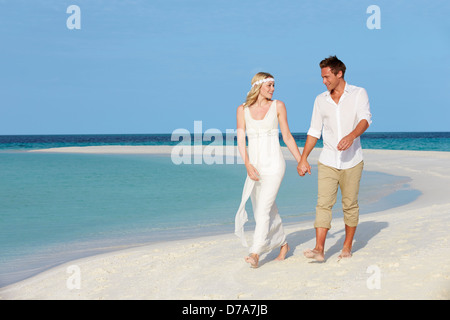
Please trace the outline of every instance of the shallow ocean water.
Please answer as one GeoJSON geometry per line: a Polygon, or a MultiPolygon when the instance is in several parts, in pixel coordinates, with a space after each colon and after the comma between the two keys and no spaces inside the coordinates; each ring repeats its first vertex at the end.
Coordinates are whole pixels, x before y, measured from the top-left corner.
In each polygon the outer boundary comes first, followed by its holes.
{"type": "MultiPolygon", "coordinates": [[[[61,154],[53,153],[0,152],[0,287],[14,282],[63,262],[89,255],[156,241],[162,241],[234,231],[234,215],[239,205],[246,172],[242,164],[186,165],[175,165],[168,155],[61,154]]],[[[316,166],[313,166],[313,175],[301,178],[297,175],[295,162],[287,161],[286,173],[277,198],[277,203],[283,222],[290,223],[314,218],[317,187],[316,166]]],[[[417,190],[411,190],[408,185],[409,179],[376,172],[364,171],[360,191],[360,205],[362,214],[386,209],[413,201],[419,194],[417,190]]],[[[250,220],[245,230],[252,230],[251,201],[247,205],[250,220]]],[[[335,216],[341,216],[339,198],[333,210],[335,216]]]]}

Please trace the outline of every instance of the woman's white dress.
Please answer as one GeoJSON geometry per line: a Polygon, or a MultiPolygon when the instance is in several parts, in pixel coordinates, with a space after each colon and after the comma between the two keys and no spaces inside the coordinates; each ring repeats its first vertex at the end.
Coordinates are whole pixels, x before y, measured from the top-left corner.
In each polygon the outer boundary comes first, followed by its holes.
{"type": "Polygon", "coordinates": [[[253,119],[248,108],[244,108],[246,131],[248,139],[248,154],[250,163],[257,169],[260,175],[259,181],[254,181],[247,175],[244,186],[241,202],[235,218],[235,234],[240,237],[243,245],[248,246],[244,234],[244,224],[249,220],[245,208],[245,204],[250,196],[252,204],[256,225],[254,233],[252,246],[249,249],[249,253],[255,253],[259,255],[286,244],[286,239],[282,223],[275,201],[279,188],[285,172],[285,160],[283,156],[279,142],[278,117],[277,118],[276,100],[274,100],[262,121],[253,119]]]}

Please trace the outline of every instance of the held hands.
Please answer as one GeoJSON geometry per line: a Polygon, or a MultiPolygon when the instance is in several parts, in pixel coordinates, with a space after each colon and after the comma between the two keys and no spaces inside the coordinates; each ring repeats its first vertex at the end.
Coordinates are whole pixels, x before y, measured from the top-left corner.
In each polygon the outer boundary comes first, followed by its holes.
{"type": "Polygon", "coordinates": [[[259,173],[255,167],[251,164],[249,163],[245,165],[246,167],[248,176],[253,180],[258,181],[259,181],[259,173]]]}
{"type": "Polygon", "coordinates": [[[307,173],[311,175],[311,167],[307,161],[307,160],[302,159],[298,164],[297,169],[299,175],[301,176],[305,176],[306,172],[307,173]]]}

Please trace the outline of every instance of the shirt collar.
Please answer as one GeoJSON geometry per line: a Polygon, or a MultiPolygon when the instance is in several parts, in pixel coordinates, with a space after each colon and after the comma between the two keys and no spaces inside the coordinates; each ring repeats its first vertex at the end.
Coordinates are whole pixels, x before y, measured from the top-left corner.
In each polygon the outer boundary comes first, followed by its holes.
{"type": "MultiPolygon", "coordinates": [[[[347,81],[345,82],[344,93],[349,93],[353,91],[353,86],[349,85],[347,81]]],[[[325,96],[329,96],[330,95],[330,91],[326,90],[328,91],[325,91],[325,96]]]]}

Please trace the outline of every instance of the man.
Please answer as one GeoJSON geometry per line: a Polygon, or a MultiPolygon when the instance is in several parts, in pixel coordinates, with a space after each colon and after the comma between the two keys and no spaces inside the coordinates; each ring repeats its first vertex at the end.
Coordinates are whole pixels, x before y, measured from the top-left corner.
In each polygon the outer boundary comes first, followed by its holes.
{"type": "Polygon", "coordinates": [[[307,160],[318,139],[323,135],[323,149],[319,157],[318,170],[318,197],[316,209],[316,219],[314,225],[316,232],[316,248],[304,252],[305,257],[324,262],[324,248],[327,232],[331,228],[332,208],[336,201],[338,186],[341,190],[346,236],[339,259],[351,257],[351,250],[354,236],[359,218],[358,194],[363,165],[363,157],[359,136],[365,132],[371,123],[371,116],[368,96],[365,89],[350,85],[343,79],[346,69],[345,64],[334,55],[320,61],[321,75],[328,90],[317,96],[314,105],[311,123],[301,158],[297,168],[299,175],[304,176],[307,172],[311,175],[311,167],[307,160]]]}

